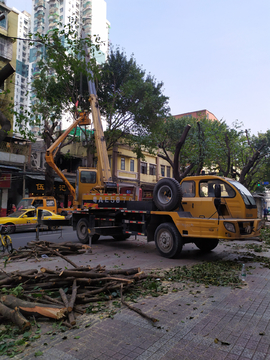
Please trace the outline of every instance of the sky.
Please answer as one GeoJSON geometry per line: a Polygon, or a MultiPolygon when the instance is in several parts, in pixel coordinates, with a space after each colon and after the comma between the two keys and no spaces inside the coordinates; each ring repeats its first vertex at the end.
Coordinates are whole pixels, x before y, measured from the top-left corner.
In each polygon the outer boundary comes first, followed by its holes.
{"type": "MultiPolygon", "coordinates": [[[[224,120],[231,128],[236,120],[243,125],[242,129],[250,129],[252,133],[265,132],[270,128],[270,0],[155,0],[106,0],[107,6],[107,18],[111,25],[110,34],[111,44],[115,47],[119,46],[130,57],[132,53],[138,65],[148,73],[155,77],[157,82],[163,82],[163,93],[168,97],[172,115],[206,109],[214,114],[220,120],[224,120]]],[[[5,0],[8,7],[16,7],[19,11],[26,10],[31,13],[32,0],[5,0]]]]}

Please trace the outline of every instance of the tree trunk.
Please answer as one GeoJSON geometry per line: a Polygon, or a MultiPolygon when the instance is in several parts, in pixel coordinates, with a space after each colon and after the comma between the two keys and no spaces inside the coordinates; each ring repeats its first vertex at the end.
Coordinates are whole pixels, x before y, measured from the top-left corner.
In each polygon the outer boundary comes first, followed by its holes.
{"type": "Polygon", "coordinates": [[[22,312],[29,315],[40,315],[51,318],[56,319],[60,319],[64,317],[65,316],[66,308],[62,307],[61,309],[60,307],[55,305],[51,305],[28,302],[15,297],[11,295],[1,296],[1,302],[5,305],[9,307],[14,309],[18,308],[22,312]]]}
{"type": "Polygon", "coordinates": [[[181,177],[179,169],[179,157],[181,149],[182,148],[184,144],[189,131],[191,127],[190,125],[187,125],[179,141],[176,146],[176,150],[174,156],[173,176],[179,182],[181,181],[181,177]]]}

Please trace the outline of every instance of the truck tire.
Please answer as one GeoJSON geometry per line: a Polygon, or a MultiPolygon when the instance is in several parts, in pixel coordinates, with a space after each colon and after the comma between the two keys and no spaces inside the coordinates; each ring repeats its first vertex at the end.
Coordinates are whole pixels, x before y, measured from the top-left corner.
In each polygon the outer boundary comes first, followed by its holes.
{"type": "Polygon", "coordinates": [[[208,252],[214,249],[218,245],[219,241],[219,239],[201,239],[194,241],[195,245],[202,251],[204,252],[208,252]]]}
{"type": "Polygon", "coordinates": [[[165,178],[160,180],[159,180],[157,184],[155,185],[153,193],[153,200],[156,206],[159,210],[168,211],[172,211],[178,208],[180,205],[182,198],[182,190],[180,185],[178,181],[172,178],[165,178]]]}
{"type": "Polygon", "coordinates": [[[77,236],[80,242],[84,244],[90,243],[89,242],[88,231],[89,225],[87,220],[83,218],[79,220],[76,227],[77,236]]]}
{"type": "Polygon", "coordinates": [[[170,258],[176,257],[181,253],[183,245],[182,238],[178,230],[174,224],[170,223],[163,223],[158,226],[155,232],[155,233],[154,237],[156,246],[159,252],[163,257],[170,258]]]}
{"type": "Polygon", "coordinates": [[[113,238],[114,240],[119,241],[123,241],[127,239],[132,235],[128,234],[121,234],[119,235],[114,235],[113,238]]]}

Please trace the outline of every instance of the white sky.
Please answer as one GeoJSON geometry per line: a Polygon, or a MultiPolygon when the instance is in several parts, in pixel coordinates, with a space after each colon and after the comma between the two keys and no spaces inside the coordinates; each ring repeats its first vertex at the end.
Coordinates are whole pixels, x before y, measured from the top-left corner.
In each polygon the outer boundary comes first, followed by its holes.
{"type": "MultiPolygon", "coordinates": [[[[161,0],[107,0],[107,19],[111,22],[110,38],[112,45],[117,46],[124,50],[129,57],[133,53],[138,65],[164,84],[164,94],[170,98],[169,103],[172,115],[199,110],[206,109],[213,113],[219,119],[225,120],[230,127],[234,121],[238,120],[243,123],[243,127],[250,129],[255,134],[259,131],[265,132],[270,128],[270,0],[161,0]]],[[[31,12],[31,0],[7,0],[7,6],[31,12]]]]}

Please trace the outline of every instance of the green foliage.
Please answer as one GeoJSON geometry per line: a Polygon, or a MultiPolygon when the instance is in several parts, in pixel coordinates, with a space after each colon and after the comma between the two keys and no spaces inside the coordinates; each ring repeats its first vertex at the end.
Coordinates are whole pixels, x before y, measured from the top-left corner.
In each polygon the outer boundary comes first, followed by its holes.
{"type": "Polygon", "coordinates": [[[3,294],[14,295],[16,297],[20,297],[23,293],[24,290],[22,286],[21,285],[23,284],[20,284],[14,288],[6,289],[7,288],[2,288],[1,291],[3,294]]]}
{"type": "Polygon", "coordinates": [[[20,353],[24,351],[25,347],[29,346],[29,343],[34,341],[40,338],[40,334],[41,330],[39,328],[39,324],[34,332],[32,329],[32,331],[22,332],[15,326],[6,325],[1,327],[0,334],[0,355],[5,355],[11,358],[20,353]]]}
{"type": "Polygon", "coordinates": [[[239,273],[241,269],[241,263],[230,261],[216,261],[214,262],[205,262],[201,264],[197,264],[190,267],[183,266],[181,267],[176,267],[165,273],[165,277],[171,279],[171,281],[192,281],[206,285],[225,286],[236,286],[240,284],[239,273]]]}
{"type": "Polygon", "coordinates": [[[267,228],[262,228],[260,232],[260,237],[261,241],[263,241],[266,245],[270,246],[270,228],[269,228],[265,227],[267,228]]]}
{"type": "MultiPolygon", "coordinates": [[[[52,137],[56,126],[55,123],[61,119],[63,112],[69,114],[72,121],[76,114],[76,103],[80,94],[80,82],[81,76],[91,79],[93,73],[97,74],[97,68],[95,59],[93,54],[99,51],[99,41],[97,38],[94,45],[89,36],[82,40],[75,30],[75,27],[71,19],[70,24],[66,25],[60,30],[56,28],[44,35],[39,33],[29,34],[33,41],[31,45],[35,44],[35,54],[38,60],[33,75],[34,79],[31,85],[35,97],[32,102],[30,112],[22,108],[19,113],[13,112],[16,116],[16,124],[19,131],[25,137],[33,137],[33,134],[27,132],[26,124],[39,127],[41,135],[49,131],[52,137]],[[86,55],[90,54],[90,60],[86,55]]],[[[12,111],[13,104],[9,104],[12,111]]],[[[87,105],[89,109],[89,103],[87,105]]]]}
{"type": "Polygon", "coordinates": [[[163,82],[157,82],[155,78],[148,74],[138,66],[133,56],[128,60],[126,54],[117,49],[110,52],[107,62],[101,65],[97,91],[101,113],[107,117],[107,130],[106,135],[108,148],[112,147],[117,140],[125,138],[126,141],[137,144],[138,149],[142,144],[142,140],[157,131],[169,112],[168,102],[168,98],[162,94],[163,82]]]}

